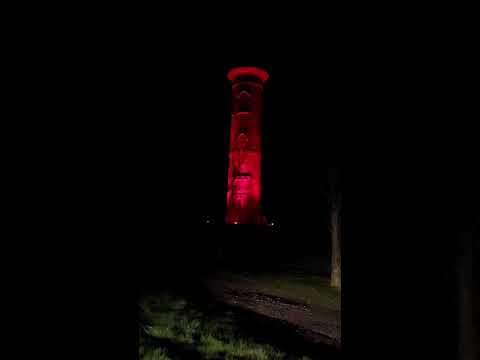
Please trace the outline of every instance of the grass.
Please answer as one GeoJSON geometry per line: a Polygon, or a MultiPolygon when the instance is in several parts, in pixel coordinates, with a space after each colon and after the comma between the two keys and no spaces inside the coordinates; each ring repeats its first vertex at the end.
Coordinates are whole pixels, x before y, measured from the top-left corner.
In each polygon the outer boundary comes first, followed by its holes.
{"type": "Polygon", "coordinates": [[[155,348],[157,349],[153,349],[145,354],[142,354],[142,359],[147,360],[172,360],[168,355],[166,349],[162,348],[155,348]]]}
{"type": "Polygon", "coordinates": [[[251,341],[243,339],[235,339],[231,338],[225,339],[219,339],[215,334],[207,333],[201,336],[199,349],[202,354],[204,354],[206,359],[215,358],[221,354],[225,354],[225,359],[235,359],[239,358],[254,359],[284,359],[285,355],[271,346],[264,344],[257,344],[251,341]]]}
{"type": "Polygon", "coordinates": [[[139,350],[140,358],[144,360],[156,359],[163,360],[188,358],[188,354],[200,354],[203,359],[225,359],[229,360],[238,359],[266,360],[285,359],[287,354],[269,344],[259,343],[241,334],[236,324],[234,314],[228,311],[214,316],[206,314],[199,310],[186,299],[169,293],[141,297],[140,305],[142,316],[140,335],[140,346],[139,350]]]}

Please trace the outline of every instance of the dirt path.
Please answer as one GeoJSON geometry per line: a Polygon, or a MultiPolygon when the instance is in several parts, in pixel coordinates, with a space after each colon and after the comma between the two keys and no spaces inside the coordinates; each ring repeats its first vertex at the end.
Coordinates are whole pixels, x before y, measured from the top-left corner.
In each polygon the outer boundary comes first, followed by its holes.
{"type": "Polygon", "coordinates": [[[313,308],[305,304],[293,302],[289,300],[264,293],[255,286],[254,280],[235,280],[218,277],[211,277],[205,280],[205,285],[209,290],[217,299],[230,305],[236,306],[250,310],[266,316],[288,322],[296,326],[301,334],[309,340],[316,343],[324,343],[340,347],[340,312],[319,306],[313,308]]]}

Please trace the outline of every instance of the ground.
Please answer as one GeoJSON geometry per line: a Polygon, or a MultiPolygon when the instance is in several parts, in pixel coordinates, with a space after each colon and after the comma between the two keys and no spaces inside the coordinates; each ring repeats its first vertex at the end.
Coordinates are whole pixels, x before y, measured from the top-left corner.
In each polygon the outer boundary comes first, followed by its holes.
{"type": "MultiPolygon", "coordinates": [[[[143,290],[139,303],[140,319],[140,359],[296,359],[317,359],[319,354],[325,359],[337,359],[338,353],[334,347],[312,341],[305,337],[305,330],[290,322],[253,311],[247,307],[231,306],[227,303],[218,302],[199,286],[192,281],[189,292],[170,290],[143,290]]],[[[290,311],[288,307],[283,310],[288,313],[290,311]]]]}
{"type": "Polygon", "coordinates": [[[255,340],[242,331],[238,319],[238,313],[231,311],[227,308],[212,307],[200,302],[171,293],[143,296],[141,303],[142,325],[140,329],[140,355],[142,359],[255,359],[283,359],[285,354],[264,341],[255,340]]]}
{"type": "Polygon", "coordinates": [[[140,359],[147,359],[337,359],[340,355],[340,292],[330,287],[328,275],[328,257],[319,260],[318,251],[300,251],[296,254],[290,249],[282,254],[270,251],[261,255],[257,252],[239,254],[234,251],[224,253],[221,261],[214,261],[205,266],[193,265],[185,278],[179,278],[177,273],[167,286],[164,280],[158,282],[162,289],[144,290],[140,298],[140,359]]]}
{"type": "Polygon", "coordinates": [[[338,350],[340,346],[340,300],[338,291],[329,287],[327,278],[313,275],[272,274],[264,273],[249,274],[230,271],[215,272],[210,270],[207,275],[200,273],[197,277],[184,280],[180,287],[173,286],[169,289],[143,291],[140,298],[140,359],[317,359],[320,353],[323,359],[334,359],[339,357],[338,350]]]}
{"type": "Polygon", "coordinates": [[[340,347],[340,295],[338,291],[330,287],[328,279],[318,276],[270,274],[266,275],[232,274],[223,274],[209,277],[205,281],[206,285],[215,297],[228,304],[250,310],[269,317],[286,321],[296,326],[310,341],[332,344],[340,347]]]}

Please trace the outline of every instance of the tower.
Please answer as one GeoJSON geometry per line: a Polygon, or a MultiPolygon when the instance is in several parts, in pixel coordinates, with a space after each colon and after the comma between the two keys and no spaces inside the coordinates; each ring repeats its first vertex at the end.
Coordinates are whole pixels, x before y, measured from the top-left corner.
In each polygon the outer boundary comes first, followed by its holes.
{"type": "Polygon", "coordinates": [[[261,69],[253,67],[236,67],[229,71],[227,77],[232,83],[232,103],[230,137],[226,223],[230,224],[265,224],[266,220],[260,210],[261,182],[261,144],[262,122],[262,98],[263,86],[268,78],[268,73],[261,69]]]}

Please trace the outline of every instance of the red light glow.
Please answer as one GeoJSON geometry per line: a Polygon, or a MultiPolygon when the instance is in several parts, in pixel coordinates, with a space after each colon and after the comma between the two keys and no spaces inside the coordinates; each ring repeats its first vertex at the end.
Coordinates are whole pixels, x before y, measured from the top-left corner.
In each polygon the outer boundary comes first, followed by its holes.
{"type": "Polygon", "coordinates": [[[268,80],[269,76],[267,72],[261,69],[254,67],[237,67],[232,69],[231,69],[227,75],[228,79],[233,82],[240,76],[245,75],[255,77],[261,80],[262,84],[268,80]]]}
{"type": "Polygon", "coordinates": [[[263,84],[268,78],[268,72],[252,67],[239,67],[230,70],[227,76],[232,82],[232,109],[230,137],[228,182],[226,224],[266,224],[266,218],[261,214],[260,207],[261,183],[261,117],[263,84]]]}

